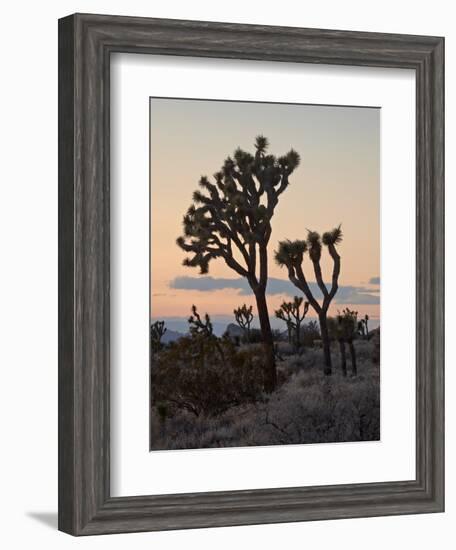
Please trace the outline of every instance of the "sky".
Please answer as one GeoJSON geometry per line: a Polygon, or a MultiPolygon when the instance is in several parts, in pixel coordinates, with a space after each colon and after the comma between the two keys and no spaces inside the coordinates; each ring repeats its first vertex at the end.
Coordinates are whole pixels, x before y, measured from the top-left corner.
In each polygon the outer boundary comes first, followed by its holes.
{"type": "MultiPolygon", "coordinates": [[[[201,276],[197,268],[189,268],[182,265],[185,254],[174,242],[182,233],[182,218],[190,205],[193,191],[197,189],[201,175],[210,177],[222,166],[224,159],[238,147],[253,153],[255,136],[262,134],[270,140],[269,153],[279,156],[293,148],[301,155],[301,164],[290,177],[290,185],[281,196],[272,221],[272,234],[269,246],[269,279],[267,295],[271,318],[282,301],[301,294],[288,280],[286,270],[275,265],[273,254],[278,242],[285,239],[305,239],[308,228],[322,233],[342,223],[344,238],[338,248],[341,258],[340,288],[330,309],[330,315],[347,307],[369,315],[375,324],[379,324],[380,223],[380,112],[378,108],[151,98],[150,107],[151,294],[151,319],[176,320],[188,318],[192,304],[196,304],[201,313],[208,312],[214,319],[229,320],[234,308],[245,303],[255,306],[255,301],[246,283],[220,259],[211,261],[209,275],[201,276]]],[[[325,248],[322,257],[322,267],[325,281],[331,281],[332,262],[325,248]]],[[[306,257],[303,267],[309,281],[314,281],[310,260],[306,257]]],[[[309,311],[308,318],[315,317],[315,312],[309,311]]]]}

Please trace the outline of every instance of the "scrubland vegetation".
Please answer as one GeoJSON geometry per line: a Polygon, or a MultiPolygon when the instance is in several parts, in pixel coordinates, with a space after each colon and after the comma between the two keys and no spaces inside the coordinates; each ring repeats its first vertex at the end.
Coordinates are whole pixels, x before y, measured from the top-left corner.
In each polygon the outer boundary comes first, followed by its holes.
{"type": "Polygon", "coordinates": [[[217,338],[212,335],[193,335],[182,338],[154,356],[152,363],[151,449],[183,449],[240,446],[337,442],[378,440],[380,436],[379,353],[380,334],[377,330],[369,340],[360,338],[354,341],[358,375],[343,374],[337,342],[333,340],[331,347],[337,363],[331,376],[325,376],[323,351],[318,347],[303,347],[296,353],[295,346],[285,341],[275,342],[278,380],[276,391],[269,393],[264,391],[264,355],[262,344],[242,343],[238,346],[228,338],[217,338]]]}

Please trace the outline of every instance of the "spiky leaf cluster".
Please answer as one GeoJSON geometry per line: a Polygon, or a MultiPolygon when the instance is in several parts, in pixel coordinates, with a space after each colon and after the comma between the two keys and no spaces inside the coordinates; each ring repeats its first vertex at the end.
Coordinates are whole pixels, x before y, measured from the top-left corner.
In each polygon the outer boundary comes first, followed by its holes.
{"type": "Polygon", "coordinates": [[[310,231],[309,229],[307,237],[307,242],[309,255],[312,261],[319,261],[321,257],[322,246],[321,237],[319,233],[315,231],[310,231]]]}
{"type": "Polygon", "coordinates": [[[279,242],[279,246],[277,251],[275,253],[275,259],[276,263],[280,266],[285,266],[292,265],[296,266],[301,264],[303,260],[304,255],[307,251],[307,242],[303,240],[297,240],[293,241],[289,240],[279,242]]]}
{"type": "Polygon", "coordinates": [[[201,189],[194,192],[193,201],[183,219],[183,235],[177,239],[177,245],[190,254],[184,261],[184,265],[191,267],[199,267],[201,274],[207,274],[211,260],[222,257],[227,264],[239,274],[245,276],[254,276],[256,265],[256,245],[267,246],[271,232],[271,219],[280,196],[289,184],[289,175],[298,167],[300,160],[299,154],[293,150],[278,158],[267,153],[268,141],[264,136],[257,136],[255,144],[255,155],[238,148],[232,157],[228,157],[219,171],[215,173],[212,182],[205,176],[201,177],[199,184],[201,189]],[[234,248],[238,253],[236,258],[234,248]]]}
{"type": "Polygon", "coordinates": [[[322,248],[322,244],[328,247],[334,246],[341,243],[343,237],[341,227],[341,225],[329,231],[324,233],[322,238],[318,232],[308,230],[307,240],[297,240],[293,241],[289,240],[279,242],[279,246],[275,254],[275,260],[278,265],[290,267],[301,265],[305,253],[308,253],[313,262],[319,262],[321,257],[322,248]]]}
{"type": "Polygon", "coordinates": [[[343,238],[343,234],[341,229],[341,225],[340,225],[328,232],[325,232],[322,237],[323,244],[327,246],[340,244],[343,238]]]}

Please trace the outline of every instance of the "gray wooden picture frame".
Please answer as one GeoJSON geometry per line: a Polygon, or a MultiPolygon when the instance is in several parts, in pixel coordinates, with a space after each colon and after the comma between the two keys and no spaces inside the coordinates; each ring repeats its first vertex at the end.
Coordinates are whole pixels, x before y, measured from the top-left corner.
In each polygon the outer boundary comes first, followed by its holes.
{"type": "Polygon", "coordinates": [[[78,14],[59,20],[59,494],[59,530],[75,535],[129,532],[437,512],[444,511],[444,38],[387,34],[78,14]],[[188,494],[110,497],[110,185],[110,53],[121,52],[309,63],[319,63],[415,69],[416,77],[416,480],[188,494]]]}

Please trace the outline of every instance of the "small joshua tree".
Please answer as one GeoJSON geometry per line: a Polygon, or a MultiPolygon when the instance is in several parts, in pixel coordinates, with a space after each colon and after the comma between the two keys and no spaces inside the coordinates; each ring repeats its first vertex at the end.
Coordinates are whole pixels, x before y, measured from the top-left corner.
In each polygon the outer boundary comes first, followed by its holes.
{"type": "Polygon", "coordinates": [[[190,334],[193,335],[200,335],[208,337],[213,337],[213,327],[212,323],[208,314],[206,313],[204,317],[204,322],[201,318],[200,314],[199,314],[195,305],[192,305],[192,315],[188,319],[190,334]]]}
{"type": "Polygon", "coordinates": [[[239,326],[243,331],[245,335],[245,338],[248,343],[250,342],[250,328],[253,318],[253,312],[252,314],[253,307],[251,306],[248,307],[245,303],[241,306],[234,310],[233,311],[236,321],[239,326]]]}
{"type": "MultiPolygon", "coordinates": [[[[358,312],[347,308],[337,315],[337,321],[339,326],[340,342],[347,343],[350,350],[352,369],[352,373],[355,377],[357,373],[356,351],[353,343],[357,333],[357,316],[358,312]]],[[[344,374],[346,376],[346,365],[344,374]]],[[[341,353],[342,355],[342,348],[341,353]]],[[[344,354],[345,356],[345,349],[344,354]]]]}
{"type": "Polygon", "coordinates": [[[295,296],[293,302],[283,302],[278,310],[275,311],[276,317],[284,321],[287,326],[289,341],[291,344],[291,337],[293,330],[295,334],[295,345],[297,351],[300,347],[300,340],[301,324],[307,314],[309,307],[309,302],[305,302],[301,313],[301,306],[303,303],[303,298],[301,297],[295,296]]]}
{"type": "Polygon", "coordinates": [[[291,312],[291,302],[283,302],[278,310],[275,311],[275,316],[285,322],[287,327],[288,342],[291,346],[292,343],[293,323],[291,312]]]}
{"type": "Polygon", "coordinates": [[[342,324],[342,317],[340,314],[336,317],[328,317],[327,322],[329,335],[331,339],[337,341],[339,346],[341,366],[341,369],[343,376],[347,376],[346,346],[345,347],[346,342],[344,336],[344,332],[342,324]]]}
{"type": "Polygon", "coordinates": [[[292,149],[283,156],[277,157],[267,153],[268,141],[264,136],[257,136],[255,143],[255,155],[238,148],[232,157],[227,157],[220,171],[214,173],[214,184],[205,176],[201,177],[199,184],[203,191],[194,191],[193,202],[183,219],[183,236],[179,237],[176,242],[189,255],[183,262],[186,267],[199,267],[201,275],[208,273],[210,262],[215,259],[220,258],[239,275],[246,278],[255,296],[266,359],[265,388],[269,392],[275,389],[277,382],[277,374],[274,353],[274,345],[266,298],[266,290],[268,275],[268,253],[267,249],[272,230],[271,221],[280,196],[289,185],[289,177],[298,166],[300,162],[299,154],[292,149]]]}
{"type": "Polygon", "coordinates": [[[218,338],[213,332],[213,326],[209,315],[206,313],[203,320],[197,310],[196,306],[192,304],[192,315],[188,319],[190,336],[211,341],[216,347],[223,363],[225,360],[225,354],[218,338]]]}
{"type": "Polygon", "coordinates": [[[337,293],[341,262],[336,247],[342,240],[342,233],[340,225],[331,231],[324,233],[322,237],[316,231],[308,231],[307,240],[285,241],[279,243],[279,247],[275,254],[275,260],[279,266],[285,266],[288,270],[289,279],[297,288],[301,290],[317,314],[319,319],[321,336],[324,354],[325,366],[324,373],[329,376],[332,371],[330,344],[327,322],[327,313],[332,300],[337,293]],[[305,275],[302,264],[307,252],[312,263],[317,284],[323,296],[321,305],[311,291],[305,275]],[[330,291],[324,283],[320,264],[323,245],[326,246],[333,261],[332,281],[330,291]]]}
{"type": "Polygon", "coordinates": [[[161,341],[163,337],[167,330],[165,326],[165,321],[155,321],[150,328],[150,334],[151,352],[156,353],[162,349],[163,345],[161,341]]]}

